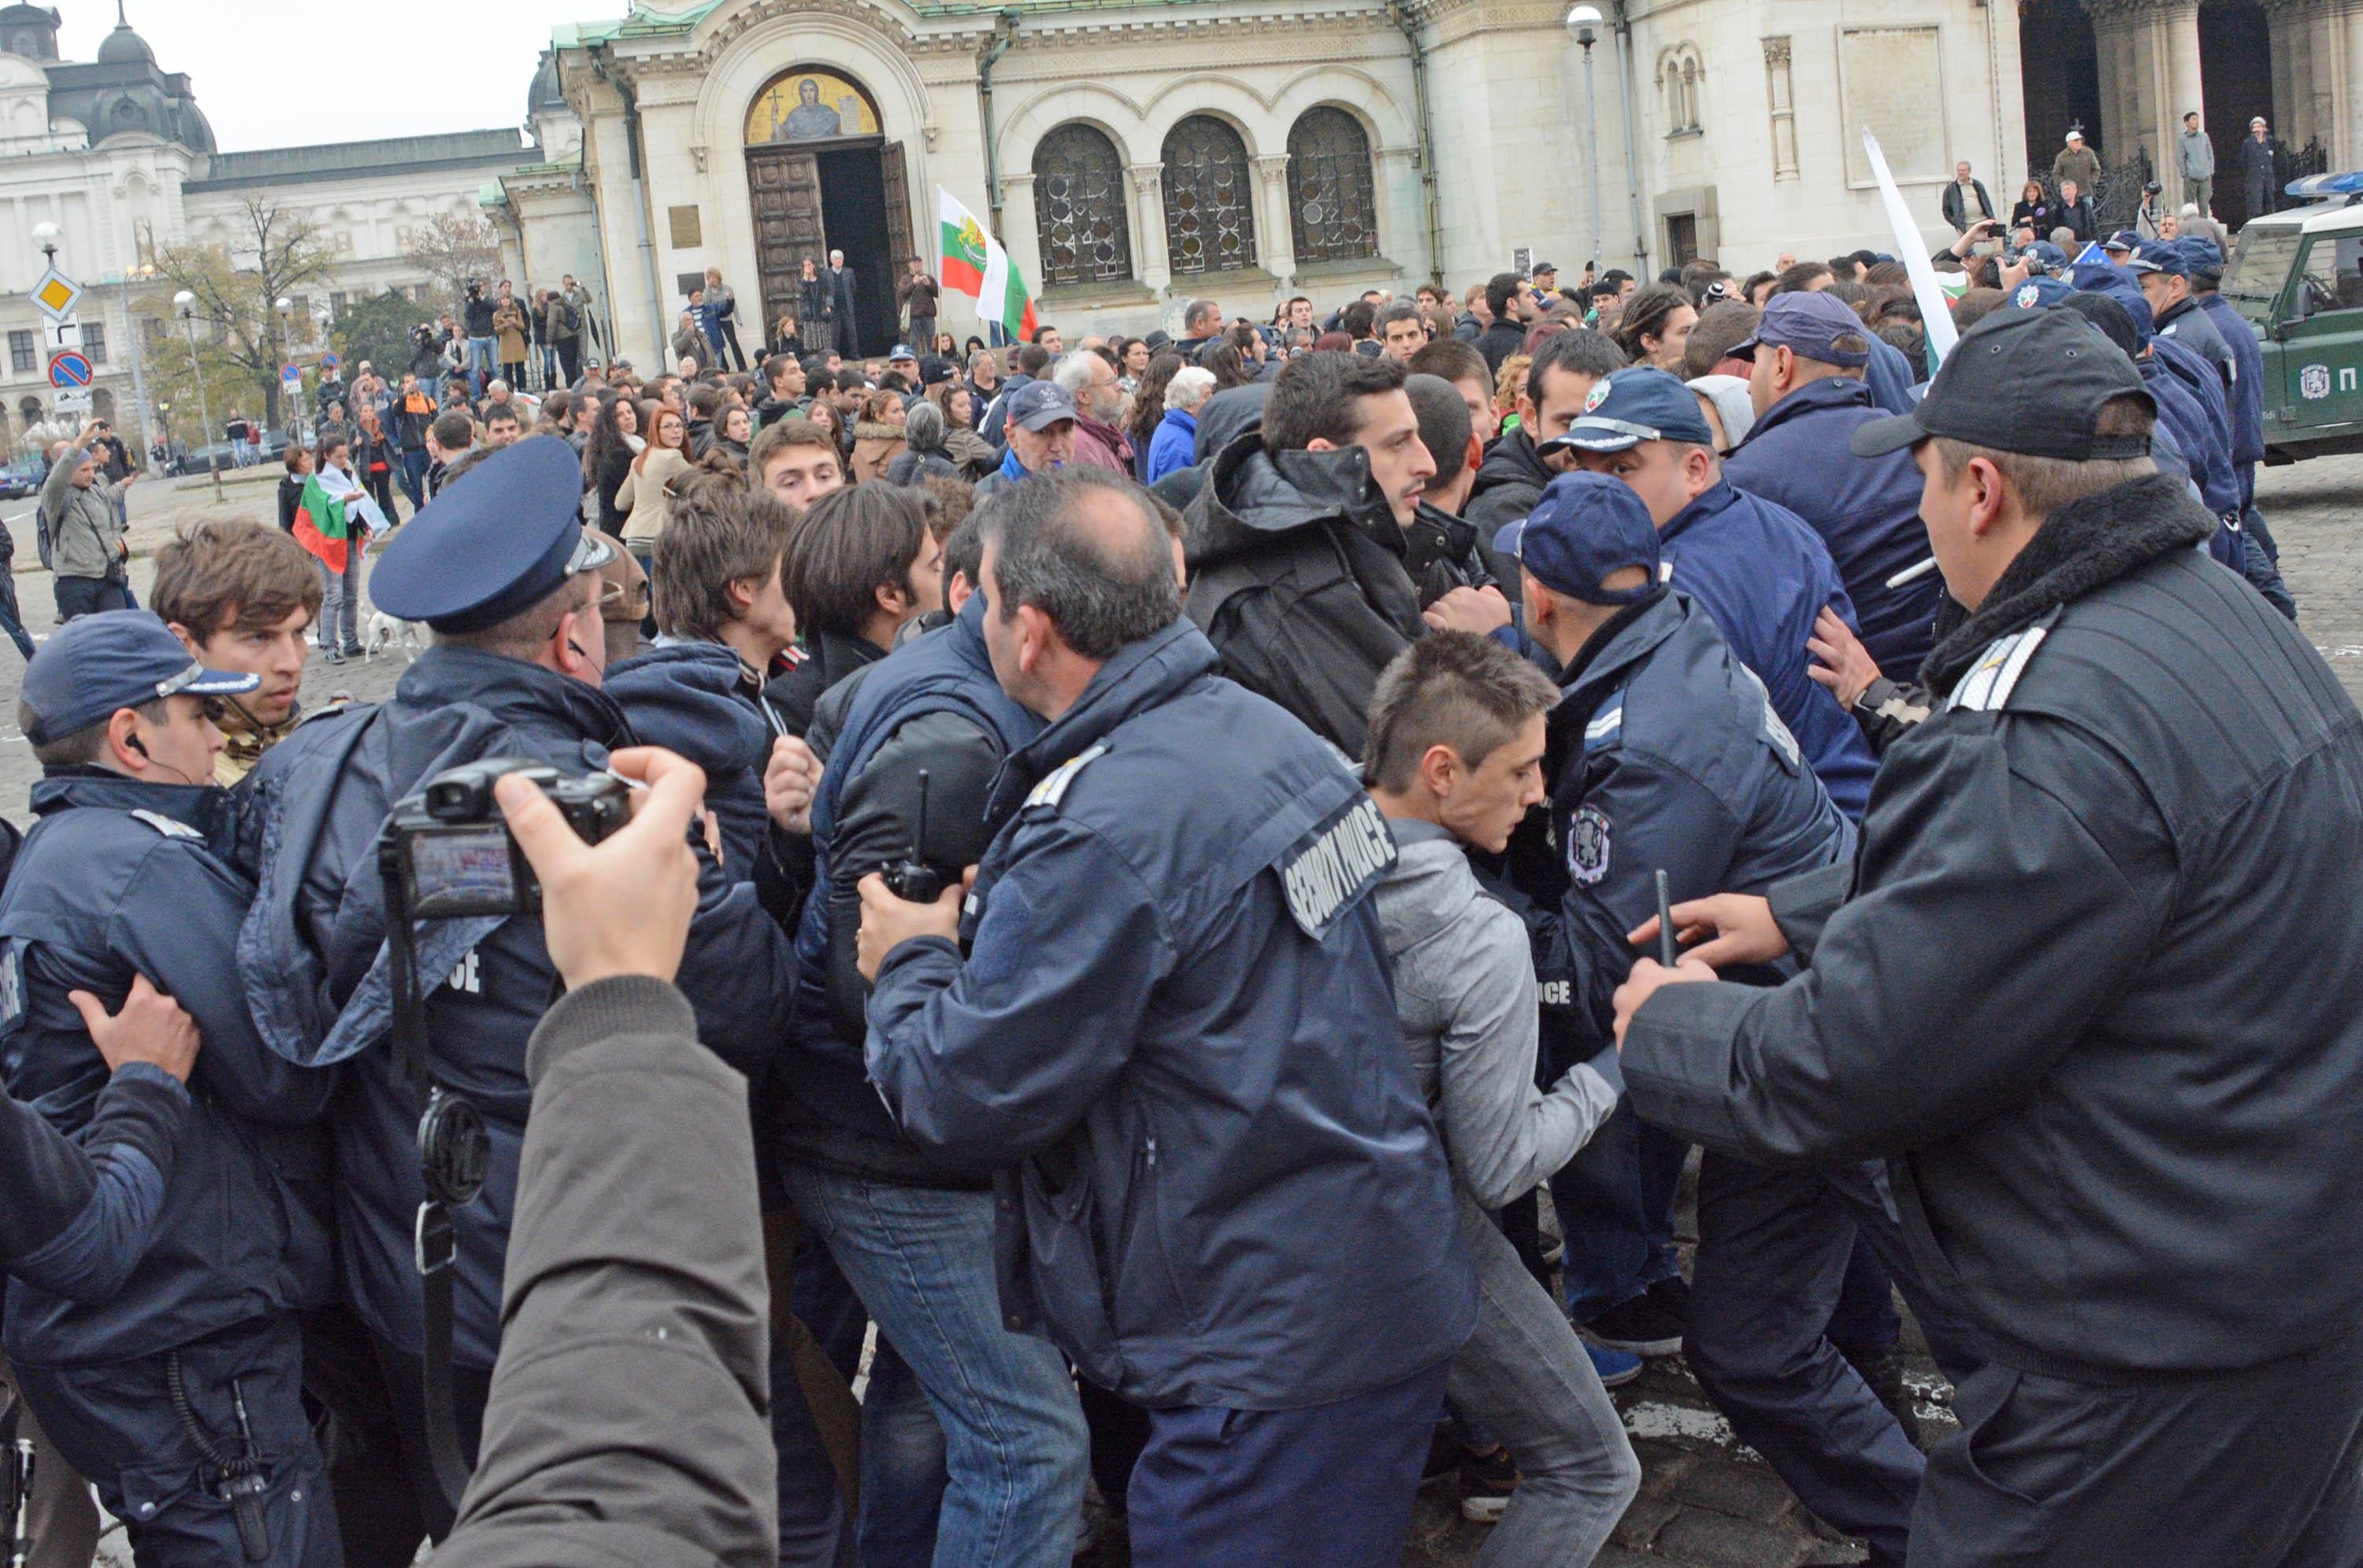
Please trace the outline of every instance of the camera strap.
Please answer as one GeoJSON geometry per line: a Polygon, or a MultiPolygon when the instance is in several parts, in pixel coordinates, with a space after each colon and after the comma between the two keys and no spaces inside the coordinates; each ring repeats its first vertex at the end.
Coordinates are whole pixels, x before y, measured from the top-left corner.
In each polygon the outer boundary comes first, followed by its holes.
{"type": "Polygon", "coordinates": [[[423,1391],[427,1444],[438,1484],[456,1510],[471,1471],[460,1442],[453,1397],[453,1275],[456,1260],[456,1209],[480,1192],[487,1165],[488,1140],[480,1114],[468,1099],[435,1082],[408,897],[398,850],[390,833],[379,847],[387,917],[387,940],[393,998],[393,1043],[397,1068],[425,1103],[416,1136],[425,1200],[416,1212],[413,1260],[422,1280],[424,1319],[423,1391]]]}

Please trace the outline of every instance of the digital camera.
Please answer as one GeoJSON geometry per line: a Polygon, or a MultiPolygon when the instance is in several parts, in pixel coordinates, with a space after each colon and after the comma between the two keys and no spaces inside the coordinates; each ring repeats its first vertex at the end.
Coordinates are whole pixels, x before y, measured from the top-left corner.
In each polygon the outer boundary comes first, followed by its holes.
{"type": "Polygon", "coordinates": [[[541,906],[541,890],[493,794],[494,782],[508,773],[521,774],[546,792],[582,840],[595,845],[625,824],[630,815],[628,785],[610,772],[567,778],[547,766],[517,758],[487,758],[440,772],[394,806],[380,839],[381,862],[389,874],[399,877],[409,911],[416,919],[537,913],[541,906]]]}

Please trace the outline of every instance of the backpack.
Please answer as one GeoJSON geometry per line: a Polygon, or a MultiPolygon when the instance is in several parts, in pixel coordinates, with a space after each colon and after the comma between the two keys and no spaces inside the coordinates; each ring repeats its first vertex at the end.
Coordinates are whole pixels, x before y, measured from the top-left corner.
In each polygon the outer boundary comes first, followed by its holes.
{"type": "Polygon", "coordinates": [[[574,304],[570,301],[563,303],[561,319],[567,333],[575,334],[581,332],[582,323],[581,315],[574,304]]]}
{"type": "Polygon", "coordinates": [[[55,539],[55,529],[45,507],[37,506],[35,513],[37,525],[37,549],[40,564],[44,569],[54,569],[52,558],[55,539]]]}

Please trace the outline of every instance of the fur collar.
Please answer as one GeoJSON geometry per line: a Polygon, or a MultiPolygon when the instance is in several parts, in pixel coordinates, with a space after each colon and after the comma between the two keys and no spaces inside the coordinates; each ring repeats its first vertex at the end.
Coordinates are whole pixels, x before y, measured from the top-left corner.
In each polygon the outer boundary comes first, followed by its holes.
{"type": "Polygon", "coordinates": [[[1947,693],[1980,653],[1992,642],[2126,575],[2169,552],[2204,544],[2213,534],[2217,521],[2193,498],[2179,475],[2153,474],[2133,480],[2074,503],[2052,514],[2004,571],[1980,609],[1943,637],[1922,667],[1921,682],[1935,697],[1947,693]]]}

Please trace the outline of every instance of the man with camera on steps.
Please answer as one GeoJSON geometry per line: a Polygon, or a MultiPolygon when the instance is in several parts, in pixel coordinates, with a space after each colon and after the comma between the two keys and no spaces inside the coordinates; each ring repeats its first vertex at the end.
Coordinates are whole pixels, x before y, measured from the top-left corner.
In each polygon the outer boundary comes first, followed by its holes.
{"type": "MultiPolygon", "coordinates": [[[[263,757],[240,853],[260,886],[239,946],[252,1010],[272,1050],[312,1067],[347,1062],[348,1088],[334,1112],[343,1275],[394,1389],[412,1482],[438,1540],[449,1529],[453,1503],[436,1477],[451,1433],[426,1415],[427,1395],[449,1387],[460,1458],[472,1455],[500,1336],[501,1286],[528,1104],[526,1042],[559,986],[538,912],[431,920],[416,926],[416,960],[432,1081],[472,1102],[489,1133],[489,1168],[481,1197],[457,1206],[449,1367],[433,1364],[434,1324],[413,1253],[425,1187],[418,1151],[421,1094],[389,1043],[397,1010],[377,844],[393,806],[446,768],[490,758],[517,758],[571,777],[605,772],[613,750],[636,744],[624,713],[599,690],[606,657],[596,573],[613,548],[579,526],[580,461],[562,439],[539,436],[494,452],[413,520],[378,562],[369,587],[379,609],[429,624],[435,643],[404,675],[390,701],[307,723],[263,757]]],[[[700,841],[698,906],[680,973],[682,990],[695,998],[699,1036],[749,1079],[765,1073],[792,979],[787,937],[757,906],[752,884],[730,883],[700,841]]]]}

